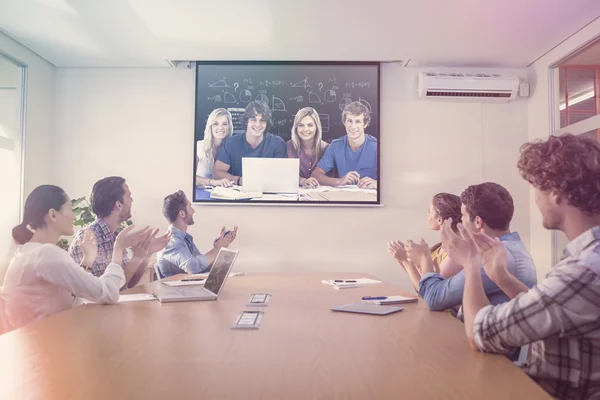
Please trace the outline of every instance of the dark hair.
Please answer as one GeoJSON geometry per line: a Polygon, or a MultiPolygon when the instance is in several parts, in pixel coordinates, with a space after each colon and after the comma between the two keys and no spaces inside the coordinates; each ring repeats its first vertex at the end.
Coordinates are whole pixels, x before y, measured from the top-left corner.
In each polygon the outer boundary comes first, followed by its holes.
{"type": "Polygon", "coordinates": [[[266,130],[270,129],[273,123],[272,116],[272,112],[267,103],[259,100],[254,100],[246,106],[243,118],[243,125],[246,129],[248,122],[248,120],[253,118],[260,114],[265,119],[267,123],[266,130]]]}
{"type": "Polygon", "coordinates": [[[358,115],[363,115],[364,126],[367,126],[370,122],[371,119],[369,109],[362,103],[358,101],[355,101],[348,104],[344,109],[342,113],[342,121],[344,125],[346,121],[347,114],[358,115]]]}
{"type": "Polygon", "coordinates": [[[49,210],[53,209],[59,211],[63,205],[67,202],[68,198],[64,190],[59,187],[52,185],[42,185],[35,188],[28,196],[25,202],[22,223],[13,228],[12,233],[13,238],[17,244],[25,244],[31,240],[33,233],[29,228],[34,229],[42,228],[46,226],[44,219],[49,210]]]}
{"type": "Polygon", "coordinates": [[[514,213],[514,202],[509,192],[502,186],[496,183],[487,182],[481,184],[469,186],[461,195],[460,199],[471,219],[475,219],[478,215],[482,221],[492,229],[499,230],[508,230],[514,213]]]}
{"type": "Polygon", "coordinates": [[[96,182],[93,187],[90,196],[90,202],[92,210],[99,219],[110,215],[117,201],[123,203],[124,199],[125,191],[124,187],[125,179],[117,176],[113,176],[104,178],[96,182]]]}
{"type": "Polygon", "coordinates": [[[564,134],[560,136],[551,136],[545,143],[539,140],[524,144],[521,148],[521,154],[518,166],[522,177],[538,189],[542,191],[553,190],[566,198],[567,203],[587,214],[600,214],[600,144],[595,140],[570,134],[564,134]]]}
{"type": "Polygon", "coordinates": [[[182,190],[181,190],[169,195],[164,198],[163,209],[163,214],[167,220],[171,223],[175,221],[180,211],[184,210],[185,212],[187,205],[187,198],[185,194],[182,190]]]}
{"type": "Polygon", "coordinates": [[[457,231],[457,224],[462,221],[461,205],[461,201],[459,196],[453,194],[445,193],[438,193],[432,198],[432,203],[439,216],[445,221],[449,218],[452,218],[452,222],[451,226],[454,231],[457,231]]]}

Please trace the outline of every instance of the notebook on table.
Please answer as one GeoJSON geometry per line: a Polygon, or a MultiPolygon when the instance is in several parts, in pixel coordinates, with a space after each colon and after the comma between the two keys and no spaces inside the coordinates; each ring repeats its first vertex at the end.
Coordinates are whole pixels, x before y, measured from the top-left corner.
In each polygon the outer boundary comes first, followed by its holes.
{"type": "Polygon", "coordinates": [[[344,312],[358,313],[378,315],[386,315],[397,312],[402,311],[404,307],[392,306],[384,306],[376,305],[361,303],[353,303],[334,307],[330,310],[344,312]]]}
{"type": "Polygon", "coordinates": [[[367,297],[363,297],[362,300],[364,303],[378,305],[404,304],[407,303],[417,303],[419,298],[401,296],[397,295],[395,296],[387,296],[367,297]]]}
{"type": "Polygon", "coordinates": [[[216,300],[226,281],[237,257],[238,251],[225,248],[221,248],[206,279],[204,285],[178,286],[169,286],[162,282],[157,285],[154,290],[154,294],[160,302],[198,301],[216,300]]]}

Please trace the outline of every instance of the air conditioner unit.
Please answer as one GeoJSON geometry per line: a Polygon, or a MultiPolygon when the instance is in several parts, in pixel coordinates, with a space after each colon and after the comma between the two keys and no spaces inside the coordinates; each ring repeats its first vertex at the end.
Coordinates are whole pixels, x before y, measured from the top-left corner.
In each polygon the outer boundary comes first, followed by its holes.
{"type": "Polygon", "coordinates": [[[464,100],[486,102],[507,102],[516,98],[519,90],[519,78],[513,75],[492,73],[466,73],[444,72],[418,72],[418,91],[421,98],[427,99],[464,100]]]}

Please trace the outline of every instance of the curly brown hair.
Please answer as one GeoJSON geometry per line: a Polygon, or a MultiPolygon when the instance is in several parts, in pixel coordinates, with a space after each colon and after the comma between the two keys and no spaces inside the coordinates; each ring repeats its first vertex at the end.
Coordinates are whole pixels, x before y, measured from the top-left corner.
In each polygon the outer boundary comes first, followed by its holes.
{"type": "Polygon", "coordinates": [[[600,214],[600,144],[595,140],[570,134],[564,134],[559,136],[552,136],[546,141],[538,140],[524,144],[521,148],[521,155],[518,163],[518,167],[522,177],[536,188],[542,191],[554,191],[566,198],[568,204],[588,214],[600,214]]]}
{"type": "Polygon", "coordinates": [[[514,203],[511,195],[504,187],[496,183],[490,182],[480,184],[473,185],[464,190],[460,197],[462,204],[464,204],[467,212],[473,221],[478,215],[484,223],[491,228],[497,230],[508,230],[514,213],[514,203]]]}

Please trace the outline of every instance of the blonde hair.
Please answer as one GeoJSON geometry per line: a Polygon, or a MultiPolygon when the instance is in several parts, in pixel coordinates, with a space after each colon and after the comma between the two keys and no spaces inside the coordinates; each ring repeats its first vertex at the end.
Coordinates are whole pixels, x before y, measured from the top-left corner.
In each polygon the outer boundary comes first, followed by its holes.
{"type": "Polygon", "coordinates": [[[299,153],[301,147],[300,142],[301,140],[298,135],[297,130],[298,125],[302,119],[308,116],[312,117],[315,122],[317,129],[317,131],[314,137],[314,152],[316,156],[315,159],[318,162],[321,158],[323,153],[322,138],[322,127],[320,119],[318,114],[314,108],[310,107],[306,107],[299,110],[296,115],[292,127],[291,136],[293,145],[296,152],[299,153]]]}
{"type": "Polygon", "coordinates": [[[214,140],[212,132],[212,126],[216,121],[217,117],[225,116],[227,117],[228,125],[228,136],[232,136],[233,132],[233,128],[232,117],[230,112],[224,108],[217,108],[212,111],[209,115],[204,132],[203,147],[203,151],[210,165],[214,164],[215,160],[213,154],[217,149],[215,146],[214,140]]]}

